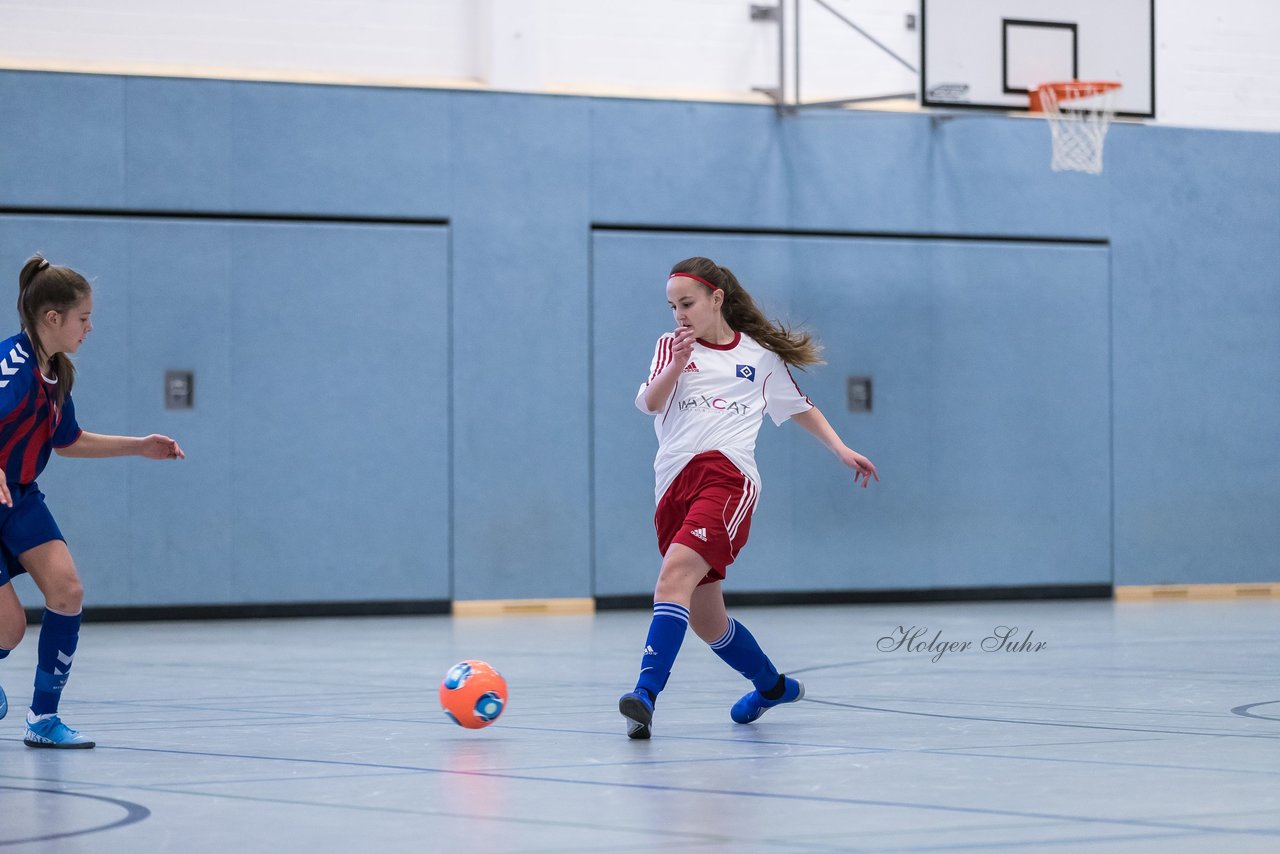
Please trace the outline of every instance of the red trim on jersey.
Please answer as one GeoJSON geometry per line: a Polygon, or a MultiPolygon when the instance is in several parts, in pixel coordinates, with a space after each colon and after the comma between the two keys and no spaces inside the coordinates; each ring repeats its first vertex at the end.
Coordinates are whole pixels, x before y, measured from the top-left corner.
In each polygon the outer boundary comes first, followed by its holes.
{"type": "Polygon", "coordinates": [[[666,407],[663,412],[663,417],[661,423],[665,423],[676,397],[674,388],[672,392],[669,396],[666,407]]]}
{"type": "Polygon", "coordinates": [[[795,388],[797,393],[808,403],[812,406],[812,401],[803,392],[799,387],[790,371],[790,366],[784,363],[784,367],[790,380],[795,388]]]}
{"type": "Polygon", "coordinates": [[[697,342],[703,346],[713,350],[725,351],[734,349],[740,343],[741,337],[741,333],[735,330],[733,340],[726,344],[717,344],[706,341],[702,339],[697,339],[697,342]]]}
{"type": "Polygon", "coordinates": [[[668,277],[668,281],[673,278],[682,277],[691,279],[701,283],[715,291],[724,289],[699,276],[689,273],[673,273],[668,277]]]}
{"type": "MultiPolygon", "coordinates": [[[[786,368],[788,376],[791,380],[801,398],[812,407],[814,406],[811,400],[801,391],[791,375],[789,369],[784,362],[784,368],[786,368]]],[[[771,373],[767,375],[765,380],[761,386],[761,392],[762,398],[761,405],[767,407],[767,384],[773,375],[772,371],[771,373]]]]}
{"type": "Polygon", "coordinates": [[[652,383],[657,376],[666,366],[671,360],[671,352],[673,344],[673,339],[664,337],[658,342],[658,352],[654,370],[646,384],[652,383]]]}

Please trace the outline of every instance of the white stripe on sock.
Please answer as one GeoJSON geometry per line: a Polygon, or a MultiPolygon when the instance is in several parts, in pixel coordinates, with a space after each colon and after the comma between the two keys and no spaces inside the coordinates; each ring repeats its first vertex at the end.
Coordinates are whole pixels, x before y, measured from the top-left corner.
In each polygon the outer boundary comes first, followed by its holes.
{"type": "Polygon", "coordinates": [[[718,650],[728,646],[732,643],[736,630],[737,623],[734,619],[730,618],[728,627],[722,636],[709,645],[712,650],[718,650]]]}
{"type": "Polygon", "coordinates": [[[689,619],[689,614],[688,609],[677,603],[671,603],[663,602],[654,604],[654,616],[662,615],[672,617],[678,619],[687,624],[689,619]]]}

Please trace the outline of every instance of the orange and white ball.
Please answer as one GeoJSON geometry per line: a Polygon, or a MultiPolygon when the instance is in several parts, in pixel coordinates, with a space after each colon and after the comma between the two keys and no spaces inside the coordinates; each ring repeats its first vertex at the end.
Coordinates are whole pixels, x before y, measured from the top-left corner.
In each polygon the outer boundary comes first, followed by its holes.
{"type": "Polygon", "coordinates": [[[441,683],[439,694],[442,710],[454,722],[468,729],[479,729],[487,726],[499,717],[507,705],[508,693],[506,682],[500,673],[487,663],[479,660],[466,660],[452,666],[441,683]]]}

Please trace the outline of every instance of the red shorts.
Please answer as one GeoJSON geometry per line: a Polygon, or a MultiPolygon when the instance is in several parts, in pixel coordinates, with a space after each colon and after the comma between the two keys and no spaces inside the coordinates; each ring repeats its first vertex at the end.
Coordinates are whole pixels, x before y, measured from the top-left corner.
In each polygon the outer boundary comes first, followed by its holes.
{"type": "Polygon", "coordinates": [[[672,543],[679,543],[697,552],[712,567],[699,585],[724,580],[726,570],[747,540],[757,493],[756,486],[719,451],[709,451],[694,456],[668,488],[658,505],[655,515],[655,525],[660,552],[665,555],[672,543]]]}

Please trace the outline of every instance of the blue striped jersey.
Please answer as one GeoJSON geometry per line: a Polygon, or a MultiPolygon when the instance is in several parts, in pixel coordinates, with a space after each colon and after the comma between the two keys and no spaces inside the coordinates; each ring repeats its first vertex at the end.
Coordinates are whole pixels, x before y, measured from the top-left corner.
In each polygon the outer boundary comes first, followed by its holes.
{"type": "Polygon", "coordinates": [[[29,337],[23,332],[0,342],[0,460],[8,483],[27,484],[33,482],[44,468],[53,449],[69,446],[79,439],[81,432],[76,420],[73,403],[69,394],[60,408],[55,405],[56,382],[42,376],[29,337]]]}

